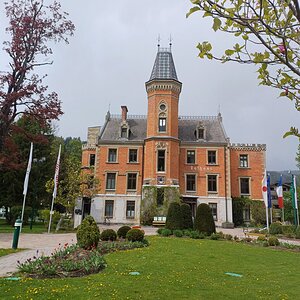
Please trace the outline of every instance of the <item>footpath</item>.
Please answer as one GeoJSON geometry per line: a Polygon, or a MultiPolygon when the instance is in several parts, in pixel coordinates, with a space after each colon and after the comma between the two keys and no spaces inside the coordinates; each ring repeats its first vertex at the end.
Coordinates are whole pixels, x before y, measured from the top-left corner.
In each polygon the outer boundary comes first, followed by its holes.
{"type": "MultiPolygon", "coordinates": [[[[17,266],[18,262],[25,262],[27,259],[43,255],[50,255],[56,249],[62,247],[66,244],[74,244],[77,242],[75,233],[65,233],[49,234],[45,233],[41,234],[25,234],[21,233],[19,239],[18,248],[23,249],[27,249],[22,251],[1,257],[0,258],[0,277],[7,277],[17,271],[17,266]]],[[[0,248],[8,249],[12,247],[13,233],[0,233],[0,248]]],[[[244,233],[243,228],[226,229],[222,228],[217,228],[217,231],[221,231],[225,234],[230,234],[234,237],[244,238],[249,235],[244,233]]],[[[156,235],[157,227],[146,226],[141,228],[145,231],[145,235],[156,235]]],[[[110,228],[116,230],[121,226],[119,225],[100,225],[100,231],[110,228]]],[[[288,243],[300,246],[300,240],[295,240],[279,239],[280,242],[288,243]]],[[[251,235],[251,239],[256,237],[251,235]]]]}

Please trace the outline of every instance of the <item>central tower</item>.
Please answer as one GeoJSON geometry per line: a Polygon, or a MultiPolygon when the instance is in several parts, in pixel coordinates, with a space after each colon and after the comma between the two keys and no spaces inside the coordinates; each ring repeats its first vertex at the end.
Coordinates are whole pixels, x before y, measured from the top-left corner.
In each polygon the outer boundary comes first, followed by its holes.
{"type": "Polygon", "coordinates": [[[178,106],[182,83],[178,80],[170,46],[170,48],[164,48],[158,47],[158,50],[150,78],[146,83],[146,89],[148,97],[147,130],[147,136],[145,142],[145,155],[148,159],[145,163],[145,171],[144,176],[146,184],[155,185],[178,185],[179,179],[179,150],[178,127],[178,106]]]}

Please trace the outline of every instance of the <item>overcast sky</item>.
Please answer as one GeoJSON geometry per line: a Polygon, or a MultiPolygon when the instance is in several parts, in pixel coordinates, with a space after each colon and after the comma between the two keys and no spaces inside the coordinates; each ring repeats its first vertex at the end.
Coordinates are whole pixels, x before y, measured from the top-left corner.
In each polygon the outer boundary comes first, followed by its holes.
{"type": "MultiPolygon", "coordinates": [[[[278,97],[278,92],[270,88],[258,86],[257,75],[253,66],[243,66],[232,63],[224,64],[198,59],[197,43],[208,40],[212,42],[215,50],[219,52],[234,42],[228,35],[213,32],[211,19],[203,19],[198,12],[186,19],[185,15],[192,5],[188,0],[125,0],[107,1],[91,0],[81,1],[61,0],[62,8],[68,12],[76,27],[75,36],[71,38],[69,45],[60,44],[53,47],[54,53],[52,57],[54,64],[43,69],[48,75],[47,82],[50,90],[58,92],[63,103],[64,115],[57,124],[59,128],[58,135],[79,137],[85,141],[88,126],[102,125],[109,106],[112,114],[120,114],[120,105],[127,105],[130,114],[147,114],[147,96],[144,83],[149,79],[157,51],[157,38],[160,33],[162,47],[168,47],[170,33],[173,40],[172,51],[178,78],[183,84],[179,107],[179,115],[217,115],[220,107],[226,132],[232,143],[267,143],[267,170],[296,169],[295,157],[299,141],[294,137],[283,139],[283,134],[292,126],[300,127],[299,114],[294,108],[294,104],[287,99],[278,97]]],[[[1,14],[0,23],[0,39],[8,38],[4,32],[5,20],[1,14]]],[[[0,55],[0,69],[4,70],[8,62],[0,55]]],[[[3,13],[3,1],[1,9],[3,13]]]]}

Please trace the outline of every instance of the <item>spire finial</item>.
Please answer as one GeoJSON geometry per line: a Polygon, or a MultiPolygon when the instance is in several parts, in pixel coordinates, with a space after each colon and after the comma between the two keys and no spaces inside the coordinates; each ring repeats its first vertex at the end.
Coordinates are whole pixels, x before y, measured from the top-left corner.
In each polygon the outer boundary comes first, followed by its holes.
{"type": "Polygon", "coordinates": [[[170,33],[169,42],[170,49],[171,51],[172,43],[172,35],[170,33]]]}
{"type": "Polygon", "coordinates": [[[158,39],[157,37],[158,44],[157,45],[159,50],[160,44],[160,34],[158,34],[158,39]]]}

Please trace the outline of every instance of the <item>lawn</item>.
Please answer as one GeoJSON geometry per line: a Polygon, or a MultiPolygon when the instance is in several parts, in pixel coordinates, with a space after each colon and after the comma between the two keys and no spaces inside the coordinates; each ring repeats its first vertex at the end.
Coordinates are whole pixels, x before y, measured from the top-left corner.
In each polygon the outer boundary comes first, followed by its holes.
{"type": "MultiPolygon", "coordinates": [[[[22,228],[22,232],[25,233],[42,233],[47,231],[47,229],[44,224],[40,223],[36,223],[38,224],[33,224],[32,229],[30,229],[30,225],[24,225],[22,228]]],[[[4,219],[0,219],[0,233],[12,233],[14,230],[14,226],[8,225],[4,219]]],[[[1,294],[0,296],[1,298],[1,294]]]]}
{"type": "MultiPolygon", "coordinates": [[[[0,257],[3,256],[13,253],[15,253],[20,251],[23,249],[1,249],[0,247],[0,257]]],[[[1,294],[0,296],[1,298],[1,294]]]]}
{"type": "Polygon", "coordinates": [[[162,299],[299,299],[300,289],[299,285],[300,271],[300,254],[295,252],[283,251],[237,243],[224,241],[200,240],[172,238],[150,237],[149,239],[151,244],[148,248],[112,253],[106,256],[108,266],[102,273],[82,278],[60,279],[48,279],[40,280],[24,279],[20,281],[12,281],[0,280],[0,298],[9,299],[162,299]],[[237,273],[243,275],[242,277],[234,277],[224,274],[227,272],[237,273]],[[133,271],[140,272],[140,275],[128,275],[133,271]]]}

